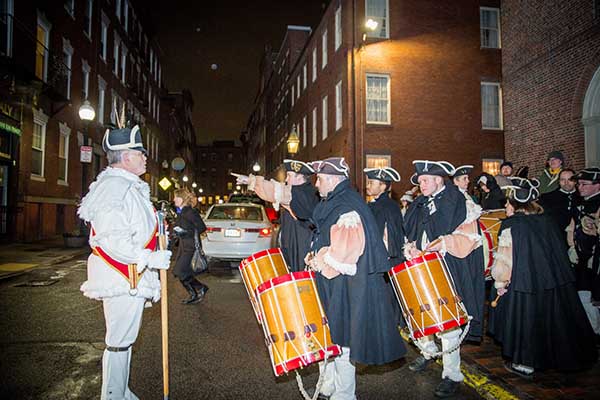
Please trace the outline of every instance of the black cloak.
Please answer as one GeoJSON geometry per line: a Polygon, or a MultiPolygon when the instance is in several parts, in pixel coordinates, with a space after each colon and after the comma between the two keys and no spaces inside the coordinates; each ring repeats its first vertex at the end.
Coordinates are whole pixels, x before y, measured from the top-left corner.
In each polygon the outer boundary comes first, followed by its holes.
{"type": "Polygon", "coordinates": [[[593,196],[583,199],[574,212],[575,227],[574,234],[575,246],[579,260],[575,267],[577,284],[578,290],[587,291],[591,291],[593,299],[600,300],[600,278],[599,274],[600,264],[600,260],[598,244],[598,236],[587,235],[583,230],[582,225],[582,220],[584,216],[590,217],[596,213],[600,207],[600,193],[593,196]],[[589,259],[592,259],[592,268],[588,268],[589,259]]]}
{"type": "Polygon", "coordinates": [[[390,267],[393,267],[405,261],[403,253],[404,239],[403,217],[399,205],[390,197],[389,190],[380,195],[377,199],[368,204],[375,218],[380,236],[383,238],[385,229],[387,226],[387,238],[388,242],[387,251],[390,262],[390,267]]]}
{"type": "MultiPolygon", "coordinates": [[[[419,196],[411,206],[405,216],[405,230],[408,242],[416,242],[417,248],[421,249],[423,233],[426,233],[429,243],[443,235],[451,234],[465,221],[467,213],[466,199],[456,186],[448,184],[432,200],[425,196],[419,196]],[[430,208],[435,208],[435,212],[430,215],[430,208]],[[433,202],[434,206],[428,205],[429,201],[433,202]]],[[[454,282],[457,293],[461,297],[469,315],[473,317],[467,339],[476,341],[481,340],[483,333],[483,307],[485,299],[485,281],[483,269],[483,251],[479,247],[462,260],[447,253],[444,258],[454,282]]]]}
{"type": "Polygon", "coordinates": [[[597,358],[594,333],[579,298],[575,285],[575,279],[567,255],[567,249],[561,233],[548,215],[528,215],[518,213],[502,221],[500,233],[510,227],[513,247],[511,281],[507,291],[499,300],[496,308],[490,308],[488,331],[502,344],[502,354],[516,363],[539,369],[577,370],[595,362],[597,358]]]}
{"type": "Polygon", "coordinates": [[[330,228],[337,223],[341,215],[354,211],[360,216],[365,236],[365,251],[358,260],[355,276],[341,275],[329,280],[320,274],[316,274],[317,288],[330,325],[332,341],[341,346],[350,347],[350,360],[366,364],[384,364],[395,360],[405,355],[406,351],[403,340],[397,330],[390,285],[386,283],[383,276],[389,269],[386,250],[373,215],[362,198],[350,185],[349,179],[338,184],[336,188],[314,208],[313,221],[316,226],[312,249],[315,253],[321,248],[330,245],[330,228]]]}
{"type": "Polygon", "coordinates": [[[561,188],[541,195],[539,201],[540,205],[544,208],[544,213],[550,216],[554,220],[560,231],[564,233],[565,241],[566,239],[566,234],[565,230],[573,217],[575,208],[581,200],[581,198],[576,190],[570,193],[564,192],[561,188]]]}

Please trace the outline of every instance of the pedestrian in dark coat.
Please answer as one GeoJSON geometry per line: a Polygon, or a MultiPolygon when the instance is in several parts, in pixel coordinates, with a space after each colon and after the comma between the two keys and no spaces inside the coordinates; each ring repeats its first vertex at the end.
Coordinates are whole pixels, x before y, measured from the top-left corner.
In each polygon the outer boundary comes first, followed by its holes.
{"type": "Polygon", "coordinates": [[[206,231],[206,227],[197,209],[192,207],[195,203],[195,196],[186,189],[177,189],[174,194],[174,203],[178,210],[178,216],[174,224],[174,231],[178,239],[178,244],[175,265],[173,271],[174,275],[178,278],[190,295],[188,299],[183,300],[182,303],[187,304],[194,304],[202,301],[205,295],[208,290],[208,286],[196,280],[191,266],[191,262],[195,251],[195,237],[206,231]]]}
{"type": "Polygon", "coordinates": [[[551,217],[559,229],[563,234],[566,242],[567,236],[566,231],[577,207],[581,201],[581,197],[576,188],[576,182],[571,179],[575,173],[572,169],[563,169],[559,176],[559,188],[553,191],[542,194],[539,199],[539,203],[544,209],[544,213],[551,217]]]}
{"type": "Polygon", "coordinates": [[[484,172],[478,179],[477,182],[481,190],[480,204],[483,210],[495,210],[504,208],[505,200],[504,194],[498,185],[494,177],[484,172]]]}
{"type": "Polygon", "coordinates": [[[501,224],[498,250],[492,270],[492,275],[499,298],[496,303],[498,307],[490,309],[488,330],[502,345],[502,355],[511,361],[504,366],[510,371],[523,377],[531,377],[535,369],[577,370],[593,364],[597,358],[593,332],[577,293],[574,276],[567,255],[566,247],[562,234],[549,216],[543,214],[543,210],[535,201],[539,195],[536,186],[526,179],[512,178],[512,187],[506,207],[507,217],[501,224]]]}
{"type": "Polygon", "coordinates": [[[394,310],[390,303],[391,286],[384,281],[383,276],[389,269],[386,250],[373,215],[360,195],[352,188],[348,179],[348,166],[343,158],[334,157],[316,163],[317,187],[322,199],[315,209],[312,218],[316,227],[313,239],[312,256],[307,259],[309,267],[317,271],[317,287],[330,327],[332,341],[342,347],[342,355],[334,359],[325,369],[321,368],[324,382],[321,393],[343,399],[354,399],[356,382],[354,362],[366,364],[384,364],[395,360],[405,355],[406,349],[397,329],[394,317],[394,310]]]}

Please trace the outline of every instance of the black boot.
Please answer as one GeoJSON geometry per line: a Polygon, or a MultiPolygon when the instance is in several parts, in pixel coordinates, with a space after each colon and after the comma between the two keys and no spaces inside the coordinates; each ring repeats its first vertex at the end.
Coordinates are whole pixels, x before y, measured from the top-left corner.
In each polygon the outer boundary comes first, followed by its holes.
{"type": "Polygon", "coordinates": [[[197,291],[199,300],[197,301],[200,301],[204,299],[206,293],[209,289],[209,287],[198,281],[194,278],[192,278],[190,282],[191,282],[192,287],[197,291]]]}
{"type": "Polygon", "coordinates": [[[192,284],[191,279],[186,279],[188,280],[181,280],[181,282],[184,287],[188,292],[190,294],[190,298],[183,300],[182,299],[182,304],[193,304],[198,302],[202,299],[201,298],[200,299],[196,290],[192,284]]]}

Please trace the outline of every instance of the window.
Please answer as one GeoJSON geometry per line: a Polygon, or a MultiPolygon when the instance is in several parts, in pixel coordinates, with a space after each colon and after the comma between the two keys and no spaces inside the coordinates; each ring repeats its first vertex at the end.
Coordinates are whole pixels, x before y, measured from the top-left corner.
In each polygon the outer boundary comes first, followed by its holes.
{"type": "Polygon", "coordinates": [[[376,124],[390,124],[390,79],[388,75],[367,74],[366,79],[366,115],[367,123],[376,124]]]}
{"type": "Polygon", "coordinates": [[[120,44],[120,40],[119,36],[115,33],[114,44],[114,49],[113,53],[114,59],[113,72],[118,78],[119,74],[119,55],[120,51],[119,48],[120,44]]]}
{"type": "Polygon", "coordinates": [[[126,65],[128,49],[123,45],[122,44],[121,53],[121,81],[125,86],[126,82],[126,71],[127,67],[126,65]]]}
{"type": "Polygon", "coordinates": [[[227,182],[227,190],[231,191],[232,189],[233,191],[233,182],[227,182]]]}
{"type": "Polygon", "coordinates": [[[70,16],[74,18],[75,18],[75,9],[74,11],[75,4],[75,0],[66,0],[64,5],[65,9],[70,16]]]}
{"type": "Polygon", "coordinates": [[[493,176],[500,174],[500,167],[503,161],[502,159],[483,159],[482,162],[482,171],[487,173],[493,176]]]}
{"type": "Polygon", "coordinates": [[[328,136],[328,96],[324,96],[322,100],[322,139],[325,140],[328,136]]]}
{"type": "Polygon", "coordinates": [[[301,87],[301,79],[299,74],[297,77],[297,83],[296,98],[298,98],[300,97],[301,87]]]}
{"type": "Polygon", "coordinates": [[[316,147],[317,141],[317,108],[315,107],[312,112],[312,147],[316,147]]]}
{"type": "Polygon", "coordinates": [[[481,47],[484,48],[500,48],[500,29],[499,10],[498,8],[480,7],[480,25],[481,47]]]}
{"type": "Polygon", "coordinates": [[[161,67],[162,66],[158,65],[158,86],[160,89],[161,85],[161,67]]]}
{"type": "Polygon", "coordinates": [[[115,0],[115,11],[117,18],[117,19],[121,20],[121,0],[115,0]]]}
{"type": "Polygon", "coordinates": [[[124,17],[123,19],[124,29],[126,33],[128,31],[129,7],[128,0],[124,0],[123,9],[123,15],[124,17]]]}
{"type": "Polygon", "coordinates": [[[59,128],[60,132],[59,137],[58,167],[58,184],[66,184],[68,175],[68,167],[69,145],[69,139],[71,130],[66,123],[59,122],[59,128]]]}
{"type": "Polygon", "coordinates": [[[45,82],[47,81],[48,60],[49,54],[48,55],[49,41],[49,34],[51,26],[44,16],[38,13],[38,22],[36,34],[37,41],[36,48],[36,76],[45,82]]]}
{"type": "Polygon", "coordinates": [[[503,129],[502,114],[502,96],[500,83],[481,82],[481,98],[482,120],[482,129],[492,129],[499,130],[503,129]]]}
{"type": "Polygon", "coordinates": [[[307,143],[307,117],[306,114],[303,118],[302,123],[302,147],[306,147],[307,143]]]}
{"type": "Polygon", "coordinates": [[[91,38],[92,34],[92,20],[93,4],[93,0],[85,0],[84,26],[84,32],[88,38],[91,38]]]}
{"type": "Polygon", "coordinates": [[[13,27],[13,23],[14,5],[13,0],[4,0],[0,2],[0,38],[5,38],[5,46],[0,47],[0,56],[12,57],[13,27]]]}
{"type": "Polygon", "coordinates": [[[341,45],[342,41],[342,24],[341,5],[336,9],[335,16],[335,50],[337,51],[341,45]]]}
{"type": "Polygon", "coordinates": [[[316,46],[313,50],[312,55],[312,82],[316,82],[315,81],[317,77],[317,50],[316,46]]]}
{"type": "Polygon", "coordinates": [[[97,118],[99,124],[102,125],[104,124],[105,106],[106,83],[102,77],[98,74],[98,114],[97,118]]]}
{"type": "Polygon", "coordinates": [[[101,59],[106,62],[107,58],[107,33],[109,25],[109,20],[107,16],[106,16],[104,12],[102,12],[101,28],[100,43],[100,48],[99,46],[101,59]]]}
{"type": "Polygon", "coordinates": [[[63,38],[63,64],[65,68],[66,82],[66,95],[67,99],[71,99],[71,84],[72,66],[72,62],[73,48],[71,45],[69,40],[63,38]]]}
{"type": "Polygon", "coordinates": [[[89,94],[89,81],[90,67],[86,60],[82,60],[82,64],[83,82],[82,80],[83,86],[82,90],[83,88],[84,99],[87,99],[89,94]]]}
{"type": "Polygon", "coordinates": [[[293,108],[295,101],[295,87],[296,86],[292,85],[291,90],[291,104],[293,108]]]}
{"type": "Polygon", "coordinates": [[[377,28],[373,31],[368,31],[367,34],[368,37],[379,38],[389,38],[388,13],[389,8],[389,4],[388,0],[366,0],[366,9],[365,20],[371,19],[377,22],[377,28]]]}
{"type": "Polygon", "coordinates": [[[42,112],[34,109],[32,145],[32,168],[31,173],[33,177],[43,178],[44,174],[45,139],[46,135],[46,126],[49,118],[42,112]]]}
{"type": "Polygon", "coordinates": [[[327,51],[327,30],[325,30],[322,36],[322,68],[325,68],[327,64],[328,61],[327,56],[328,56],[327,51]]]}
{"type": "Polygon", "coordinates": [[[303,89],[306,89],[307,87],[307,66],[306,62],[303,66],[303,89]]]}
{"type": "Polygon", "coordinates": [[[339,130],[342,126],[342,81],[339,81],[336,85],[336,98],[335,96],[336,102],[336,131],[339,130]]]}

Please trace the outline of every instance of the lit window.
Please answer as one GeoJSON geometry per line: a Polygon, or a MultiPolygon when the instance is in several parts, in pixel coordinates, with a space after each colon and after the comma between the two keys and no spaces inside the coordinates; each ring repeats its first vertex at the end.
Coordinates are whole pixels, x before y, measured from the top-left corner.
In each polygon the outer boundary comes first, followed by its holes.
{"type": "Polygon", "coordinates": [[[90,67],[86,60],[82,60],[83,86],[83,88],[84,98],[87,99],[89,94],[89,81],[90,67]]]}
{"type": "Polygon", "coordinates": [[[502,159],[483,159],[482,162],[482,171],[488,173],[493,176],[500,174],[500,167],[503,161],[502,159]]]}
{"type": "Polygon", "coordinates": [[[36,34],[37,41],[36,48],[36,76],[45,82],[47,81],[48,62],[49,34],[51,26],[42,15],[38,15],[38,22],[36,34]]]}
{"type": "Polygon", "coordinates": [[[322,100],[322,139],[325,140],[328,136],[328,96],[324,96],[322,100]]]}
{"type": "Polygon", "coordinates": [[[46,126],[48,121],[48,117],[40,111],[34,110],[32,144],[32,168],[31,172],[32,176],[40,178],[44,176],[45,143],[46,133],[46,126]]]}
{"type": "Polygon", "coordinates": [[[342,117],[343,113],[342,102],[342,81],[339,81],[336,85],[336,99],[335,97],[336,103],[336,131],[342,128],[342,117]]]}
{"type": "Polygon", "coordinates": [[[315,81],[317,78],[317,51],[316,46],[313,50],[312,55],[312,82],[316,82],[315,81]]]}
{"type": "Polygon", "coordinates": [[[301,85],[301,79],[299,74],[297,77],[297,83],[296,98],[298,99],[300,96],[301,88],[300,83],[301,85]]]}
{"type": "Polygon", "coordinates": [[[367,74],[366,79],[366,115],[367,123],[378,124],[390,124],[390,80],[389,76],[385,75],[367,74]]]}
{"type": "Polygon", "coordinates": [[[497,8],[480,7],[480,25],[481,47],[484,48],[500,48],[500,10],[497,8]]]}
{"type": "Polygon", "coordinates": [[[63,64],[65,69],[66,85],[66,98],[69,99],[71,98],[71,85],[72,65],[72,61],[73,49],[69,41],[63,38],[63,64]]]}
{"type": "Polygon", "coordinates": [[[500,83],[481,82],[481,99],[482,121],[482,129],[494,129],[496,130],[503,129],[502,112],[502,96],[500,83]]]}
{"type": "Polygon", "coordinates": [[[312,112],[312,147],[316,147],[318,134],[317,133],[317,108],[315,107],[312,112]]]}
{"type": "Polygon", "coordinates": [[[306,114],[303,118],[302,126],[303,130],[302,135],[302,147],[306,147],[307,143],[307,117],[306,114]]]}
{"type": "Polygon", "coordinates": [[[307,67],[306,62],[303,66],[303,89],[306,89],[307,87],[307,67]]]}
{"type": "Polygon", "coordinates": [[[341,45],[342,41],[342,20],[341,9],[341,5],[336,9],[335,16],[335,50],[337,51],[341,45]]]}
{"type": "Polygon", "coordinates": [[[388,0],[365,0],[366,2],[365,22],[370,19],[374,20],[377,24],[377,28],[373,31],[367,31],[367,36],[375,38],[389,38],[389,26],[388,22],[389,8],[389,4],[388,0]]]}
{"type": "Polygon", "coordinates": [[[328,57],[327,50],[328,52],[327,43],[327,30],[325,30],[322,36],[322,68],[325,68],[328,62],[328,57]]]}

